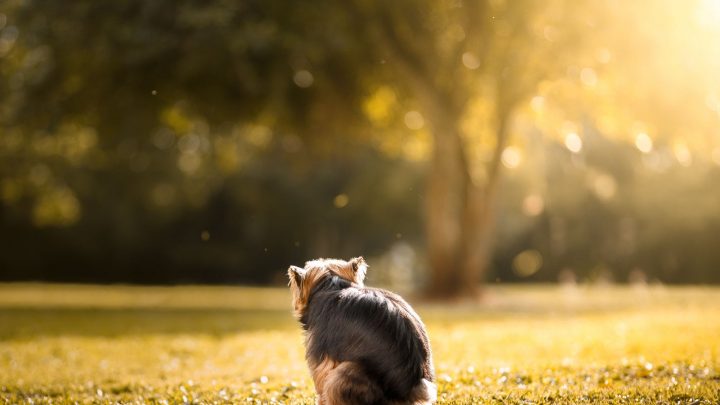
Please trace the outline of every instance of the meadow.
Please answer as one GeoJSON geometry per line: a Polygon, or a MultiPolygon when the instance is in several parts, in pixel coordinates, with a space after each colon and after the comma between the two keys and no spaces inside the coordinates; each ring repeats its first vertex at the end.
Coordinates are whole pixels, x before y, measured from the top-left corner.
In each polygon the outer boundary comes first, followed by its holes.
{"type": "MultiPolygon", "coordinates": [[[[302,333],[291,315],[289,292],[283,288],[215,287],[194,286],[156,287],[26,284],[0,284],[0,404],[144,403],[159,404],[178,403],[314,403],[313,387],[303,359],[302,333]]],[[[624,286],[516,286],[494,285],[488,287],[481,303],[437,304],[411,300],[429,328],[439,387],[439,403],[521,403],[720,404],[720,289],[708,287],[624,286]]]]}

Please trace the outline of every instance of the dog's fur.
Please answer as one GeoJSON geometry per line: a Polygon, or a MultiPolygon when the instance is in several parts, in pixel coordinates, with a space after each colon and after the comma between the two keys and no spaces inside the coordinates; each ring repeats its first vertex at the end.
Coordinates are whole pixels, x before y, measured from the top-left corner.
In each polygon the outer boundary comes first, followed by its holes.
{"type": "Polygon", "coordinates": [[[437,399],[430,345],[423,323],[407,302],[394,293],[380,289],[363,287],[367,266],[363,258],[359,257],[348,261],[333,259],[320,259],[307,262],[304,268],[291,266],[288,271],[295,313],[306,333],[306,357],[314,382],[319,404],[431,404],[437,399]]]}

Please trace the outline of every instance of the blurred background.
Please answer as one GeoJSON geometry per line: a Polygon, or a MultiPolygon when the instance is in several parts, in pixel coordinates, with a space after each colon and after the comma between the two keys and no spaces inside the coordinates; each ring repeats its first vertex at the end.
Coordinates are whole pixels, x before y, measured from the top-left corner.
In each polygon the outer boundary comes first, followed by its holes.
{"type": "Polygon", "coordinates": [[[460,0],[333,1],[229,0],[80,1],[0,0],[0,280],[165,284],[184,283],[283,284],[287,267],[315,257],[365,257],[371,266],[370,282],[442,297],[476,294],[484,282],[642,283],[720,283],[720,1],[460,0]]]}

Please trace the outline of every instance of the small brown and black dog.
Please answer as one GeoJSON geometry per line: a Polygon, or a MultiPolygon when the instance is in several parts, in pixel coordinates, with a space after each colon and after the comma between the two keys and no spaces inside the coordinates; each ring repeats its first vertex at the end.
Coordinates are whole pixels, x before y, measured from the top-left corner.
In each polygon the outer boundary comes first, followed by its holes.
{"type": "Polygon", "coordinates": [[[288,270],[295,314],[306,333],[306,358],[314,381],[318,404],[336,405],[355,404],[432,404],[437,398],[430,344],[423,323],[407,302],[394,293],[380,289],[364,287],[363,283],[367,267],[363,257],[358,257],[347,261],[335,259],[320,259],[307,262],[303,268],[292,266],[288,270]]]}

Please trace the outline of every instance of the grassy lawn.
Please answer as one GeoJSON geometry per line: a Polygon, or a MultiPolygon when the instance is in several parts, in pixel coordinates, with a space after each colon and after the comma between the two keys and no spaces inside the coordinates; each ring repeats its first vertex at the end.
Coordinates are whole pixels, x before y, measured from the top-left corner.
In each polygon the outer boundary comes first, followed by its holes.
{"type": "MultiPolygon", "coordinates": [[[[0,284],[0,403],[313,403],[313,387],[304,363],[301,331],[290,315],[290,297],[287,290],[234,287],[149,287],[0,284]]],[[[720,288],[616,287],[495,286],[488,288],[484,303],[455,305],[415,304],[430,330],[438,379],[440,403],[643,403],[720,404],[720,288]]]]}

